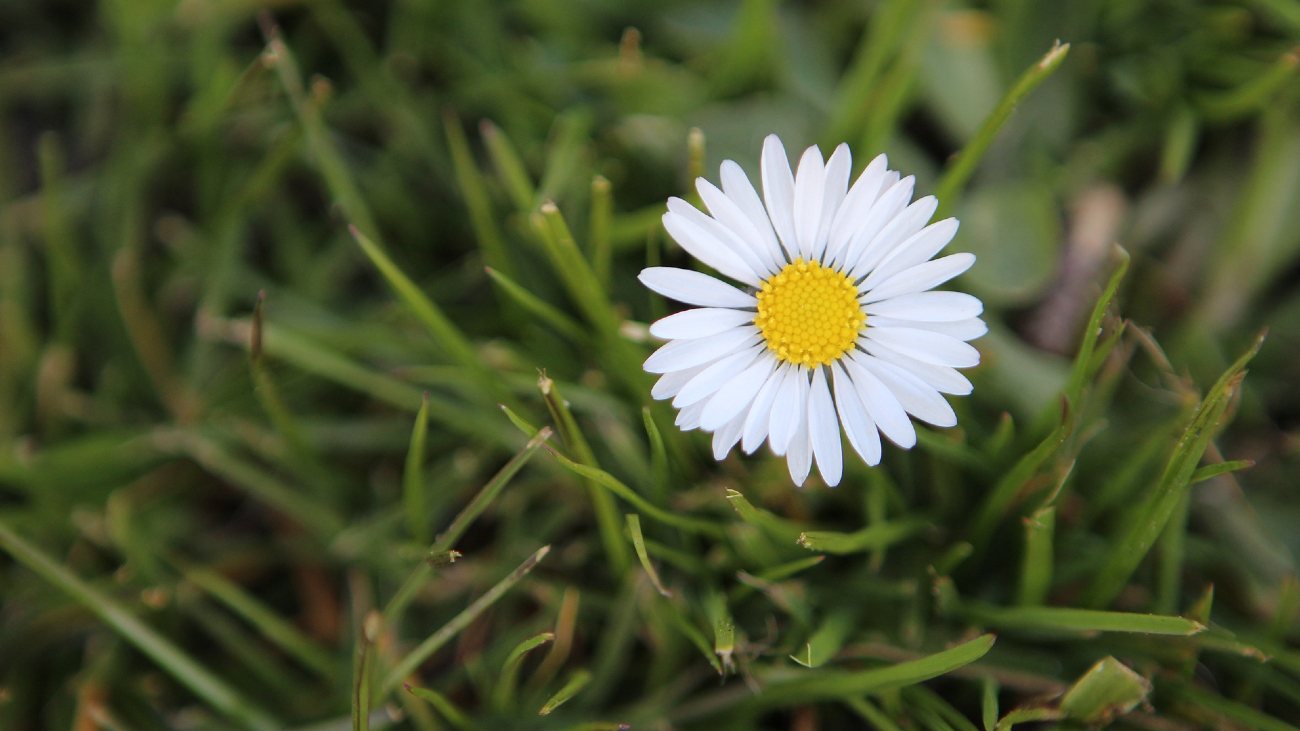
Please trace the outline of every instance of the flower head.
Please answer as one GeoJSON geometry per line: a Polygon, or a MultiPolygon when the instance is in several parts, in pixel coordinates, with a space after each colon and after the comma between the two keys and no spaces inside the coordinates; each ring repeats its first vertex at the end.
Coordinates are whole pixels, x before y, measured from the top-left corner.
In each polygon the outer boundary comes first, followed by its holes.
{"type": "Polygon", "coordinates": [[[644,285],[663,296],[696,306],[653,323],[650,334],[669,341],[646,360],[645,370],[663,375],[652,390],[654,399],[673,399],[679,428],[712,431],[714,456],[721,461],[737,442],[750,454],[766,440],[775,454],[786,457],[792,480],[802,486],[815,460],[826,484],[837,485],[842,477],[841,426],[854,450],[871,466],[881,461],[881,434],[905,449],[914,446],[917,436],[910,417],[941,427],[956,425],[955,412],[941,394],[966,395],[972,384],[955,369],[978,365],[980,353],[966,342],[985,334],[981,301],[966,293],[930,290],[969,269],[976,257],[966,252],[931,260],[952,239],[959,225],[955,218],[928,224],[938,205],[933,195],[911,202],[915,178],[889,170],[884,154],[872,160],[850,188],[851,153],[841,144],[825,163],[817,146],[806,149],[793,175],[780,139],[771,134],[762,151],[762,199],[736,162],[721,164],[721,190],[702,177],[695,182],[709,214],[673,197],[662,220],[671,237],[696,259],[745,286],[744,290],[701,272],[667,267],[648,267],[639,276],[644,285]]]}

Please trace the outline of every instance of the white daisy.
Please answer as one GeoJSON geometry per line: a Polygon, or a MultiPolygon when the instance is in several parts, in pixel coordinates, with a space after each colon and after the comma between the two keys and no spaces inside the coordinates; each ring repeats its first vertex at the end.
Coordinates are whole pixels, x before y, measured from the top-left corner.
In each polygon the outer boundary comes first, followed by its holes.
{"type": "Polygon", "coordinates": [[[712,431],[714,457],[721,461],[737,442],[750,454],[766,440],[775,454],[786,457],[793,482],[802,487],[815,460],[826,484],[836,486],[842,477],[841,425],[855,451],[871,466],[881,461],[881,433],[904,449],[914,446],[917,435],[908,415],[942,428],[956,424],[955,412],[941,394],[966,395],[973,387],[956,369],[978,365],[981,355],[967,342],[986,333],[982,302],[970,294],[929,290],[968,270],[976,258],[965,252],[931,260],[953,237],[959,225],[954,218],[927,225],[938,204],[933,195],[911,202],[915,178],[888,170],[885,155],[876,157],[849,188],[851,157],[842,143],[825,163],[817,146],[806,149],[793,175],[782,142],[773,134],[765,140],[761,162],[763,195],[761,199],[738,164],[729,160],[721,164],[721,189],[700,177],[695,184],[711,216],[674,197],[662,221],[670,235],[696,259],[745,286],[741,289],[704,273],[669,267],[648,267],[639,276],[643,284],[659,294],[697,307],[664,318],[651,325],[650,334],[668,341],[645,361],[646,371],[663,375],[651,391],[654,399],[673,399],[679,428],[712,431]]]}

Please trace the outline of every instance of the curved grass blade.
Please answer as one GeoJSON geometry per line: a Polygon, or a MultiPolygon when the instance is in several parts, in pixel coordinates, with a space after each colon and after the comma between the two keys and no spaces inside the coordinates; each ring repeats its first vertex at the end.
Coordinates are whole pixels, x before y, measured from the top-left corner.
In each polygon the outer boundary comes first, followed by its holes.
{"type": "Polygon", "coordinates": [[[494,702],[499,709],[504,710],[511,705],[516,689],[518,673],[526,654],[537,647],[555,640],[555,633],[546,631],[525,640],[515,647],[507,657],[503,665],[494,690],[494,702]]]}
{"type": "Polygon", "coordinates": [[[1057,631],[1072,633],[1118,632],[1179,636],[1188,636],[1200,633],[1206,629],[1205,625],[1183,617],[1054,607],[996,607],[963,602],[962,610],[975,621],[999,629],[1012,630],[1057,631]]]}
{"type": "Polygon", "coordinates": [[[227,717],[249,731],[275,731],[281,728],[281,724],[156,631],[138,619],[112,598],[93,587],[15,533],[4,523],[0,521],[0,546],[17,560],[70,596],[157,664],[178,682],[227,717]]]}
{"type": "Polygon", "coordinates": [[[574,672],[564,686],[549,699],[539,710],[539,715],[548,715],[561,705],[569,700],[591,682],[592,676],[590,671],[583,669],[574,672]]]}

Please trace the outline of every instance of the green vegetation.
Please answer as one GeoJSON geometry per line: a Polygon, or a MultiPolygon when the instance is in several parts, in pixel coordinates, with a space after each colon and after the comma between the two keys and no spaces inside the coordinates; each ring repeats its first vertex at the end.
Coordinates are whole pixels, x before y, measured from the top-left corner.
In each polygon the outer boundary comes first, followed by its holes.
{"type": "Polygon", "coordinates": [[[11,731],[481,730],[1009,729],[1019,724],[1168,730],[1300,727],[1300,495],[1300,0],[628,0],[393,0],[389,2],[196,0],[0,1],[0,729],[11,731]],[[847,457],[842,485],[791,488],[784,462],[764,453],[714,462],[706,436],[677,430],[668,404],[651,401],[646,324],[674,309],[634,280],[646,264],[691,265],[658,222],[669,195],[695,199],[691,180],[734,158],[754,176],[762,137],[775,131],[791,150],[850,142],[859,168],[880,151],[963,222],[951,250],[976,252],[980,262],[953,285],[985,300],[990,327],[955,429],[923,429],[913,451],[887,446],[879,469],[847,457]]]}

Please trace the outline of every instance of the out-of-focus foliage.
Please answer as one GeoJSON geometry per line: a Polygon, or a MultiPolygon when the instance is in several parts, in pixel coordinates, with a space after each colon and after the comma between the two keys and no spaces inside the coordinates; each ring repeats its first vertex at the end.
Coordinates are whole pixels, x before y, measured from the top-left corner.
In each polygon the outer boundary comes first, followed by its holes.
{"type": "Polygon", "coordinates": [[[1300,3],[1295,0],[811,0],[501,0],[388,2],[197,0],[0,0],[0,727],[6,730],[367,728],[544,729],[974,729],[1034,722],[1152,729],[1289,728],[1300,720],[1298,423],[1300,400],[1300,3]],[[859,167],[881,150],[964,222],[953,246],[981,259],[957,285],[984,298],[991,327],[956,429],[924,432],[915,451],[889,448],[878,470],[852,460],[841,487],[792,490],[781,461],[766,455],[713,462],[704,436],[676,431],[671,410],[650,400],[645,325],[671,307],[634,281],[645,263],[689,261],[659,228],[664,201],[730,157],[754,174],[761,138],[775,131],[791,149],[849,141],[859,167]]]}

